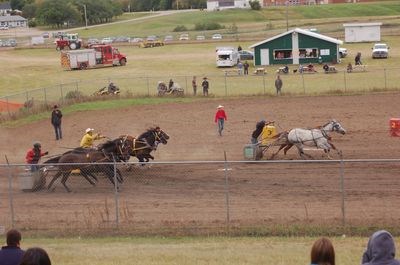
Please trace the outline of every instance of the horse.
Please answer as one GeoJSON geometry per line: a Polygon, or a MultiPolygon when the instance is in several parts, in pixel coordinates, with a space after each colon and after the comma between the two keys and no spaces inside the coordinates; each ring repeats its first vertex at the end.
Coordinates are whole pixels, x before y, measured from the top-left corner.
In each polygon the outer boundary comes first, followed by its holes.
{"type": "Polygon", "coordinates": [[[328,134],[330,132],[336,132],[344,135],[346,131],[339,122],[335,120],[331,120],[325,124],[316,128],[311,129],[295,128],[289,131],[282,132],[274,137],[277,138],[276,142],[279,143],[280,147],[278,151],[272,155],[272,157],[276,156],[280,150],[284,149],[285,156],[287,152],[293,145],[297,147],[299,154],[303,159],[307,158],[312,158],[312,156],[308,154],[304,153],[304,146],[314,147],[318,149],[323,149],[327,156],[331,159],[330,154],[329,156],[330,149],[336,150],[339,155],[341,155],[341,151],[336,148],[332,143],[331,138],[328,134]]]}
{"type": "MultiPolygon", "coordinates": [[[[55,181],[61,176],[62,176],[61,182],[67,191],[72,192],[66,184],[66,182],[73,170],[79,169],[80,173],[88,182],[94,186],[95,182],[90,177],[97,181],[97,177],[92,174],[98,171],[105,174],[113,185],[117,185],[114,181],[114,166],[111,164],[95,164],[98,163],[103,163],[125,161],[129,158],[131,150],[126,138],[116,138],[118,139],[108,141],[98,146],[97,149],[93,149],[77,148],[67,152],[57,157],[45,161],[44,164],[55,163],[59,163],[57,172],[48,185],[48,189],[50,189],[55,181]],[[76,165],[79,163],[91,163],[89,164],[76,165]],[[67,165],[72,163],[75,165],[67,165]]],[[[117,181],[121,184],[123,180],[119,169],[116,169],[117,181]]]]}
{"type": "Polygon", "coordinates": [[[145,162],[149,162],[149,158],[150,159],[154,160],[154,157],[150,154],[157,149],[159,143],[167,144],[169,137],[170,136],[158,127],[150,128],[136,138],[132,136],[128,135],[124,135],[119,137],[126,137],[127,141],[130,145],[131,150],[130,155],[136,157],[141,163],[145,162]]]}

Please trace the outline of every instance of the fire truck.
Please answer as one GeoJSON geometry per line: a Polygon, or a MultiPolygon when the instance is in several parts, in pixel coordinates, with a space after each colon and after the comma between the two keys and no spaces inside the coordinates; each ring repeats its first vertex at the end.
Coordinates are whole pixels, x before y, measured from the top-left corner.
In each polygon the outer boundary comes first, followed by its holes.
{"type": "Polygon", "coordinates": [[[109,45],[93,45],[91,49],[64,51],[61,52],[61,66],[65,69],[71,70],[75,69],[79,69],[83,70],[89,68],[97,68],[107,66],[115,66],[119,65],[121,66],[125,66],[127,61],[126,56],[118,51],[118,49],[109,45]]]}

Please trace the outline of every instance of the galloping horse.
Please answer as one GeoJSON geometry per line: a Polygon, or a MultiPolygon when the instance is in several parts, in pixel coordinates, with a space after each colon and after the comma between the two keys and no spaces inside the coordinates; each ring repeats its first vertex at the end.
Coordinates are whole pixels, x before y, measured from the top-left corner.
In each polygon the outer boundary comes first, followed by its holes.
{"type": "Polygon", "coordinates": [[[331,141],[331,137],[327,134],[330,132],[336,132],[345,135],[346,131],[340,123],[335,120],[332,120],[327,123],[317,128],[311,129],[307,129],[297,128],[293,129],[288,132],[284,132],[278,135],[276,141],[279,142],[280,146],[279,150],[271,156],[273,157],[278,154],[280,150],[284,149],[284,155],[294,145],[297,147],[299,154],[302,158],[312,158],[312,156],[308,154],[304,153],[304,146],[314,147],[318,149],[323,149],[329,158],[331,158],[329,154],[330,149],[337,150],[338,154],[341,154],[341,151],[336,148],[331,141]]]}
{"type": "MultiPolygon", "coordinates": [[[[114,178],[114,166],[111,164],[95,164],[98,163],[107,163],[115,161],[118,162],[127,160],[131,151],[131,147],[127,142],[127,138],[116,138],[118,139],[107,141],[106,143],[99,145],[97,149],[91,149],[77,148],[52,159],[45,161],[44,164],[55,163],[59,163],[58,167],[58,171],[48,185],[48,189],[50,189],[57,178],[58,179],[62,175],[61,183],[69,193],[71,191],[66,184],[66,182],[73,170],[79,169],[81,174],[88,182],[94,186],[95,184],[90,178],[98,179],[92,173],[97,172],[104,173],[113,185],[115,185],[114,178]],[[79,163],[92,163],[90,164],[76,165],[79,163]],[[67,165],[73,163],[75,165],[67,165]]],[[[123,180],[119,169],[116,169],[117,179],[120,184],[123,180]]]]}
{"type": "Polygon", "coordinates": [[[154,158],[151,154],[152,151],[156,150],[159,143],[167,144],[169,137],[170,136],[158,127],[150,128],[145,132],[136,138],[132,136],[126,135],[120,136],[121,138],[125,137],[127,141],[131,146],[131,150],[130,155],[138,158],[139,162],[147,162],[151,159],[154,160],[154,158]]]}

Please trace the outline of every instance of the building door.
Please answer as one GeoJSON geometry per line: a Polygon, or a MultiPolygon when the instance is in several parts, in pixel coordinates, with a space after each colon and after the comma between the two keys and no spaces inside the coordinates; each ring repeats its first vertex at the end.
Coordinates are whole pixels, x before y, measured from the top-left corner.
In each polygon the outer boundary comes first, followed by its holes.
{"type": "Polygon", "coordinates": [[[260,59],[261,65],[268,65],[270,64],[269,59],[269,49],[260,49],[260,59]]]}

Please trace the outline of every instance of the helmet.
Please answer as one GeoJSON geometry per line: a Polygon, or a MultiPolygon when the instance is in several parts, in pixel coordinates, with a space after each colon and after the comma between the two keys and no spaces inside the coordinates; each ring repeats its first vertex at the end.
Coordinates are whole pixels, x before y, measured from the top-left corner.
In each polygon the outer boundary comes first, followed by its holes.
{"type": "Polygon", "coordinates": [[[40,148],[41,147],[41,143],[39,142],[34,142],[33,145],[35,148],[40,148]]]}

